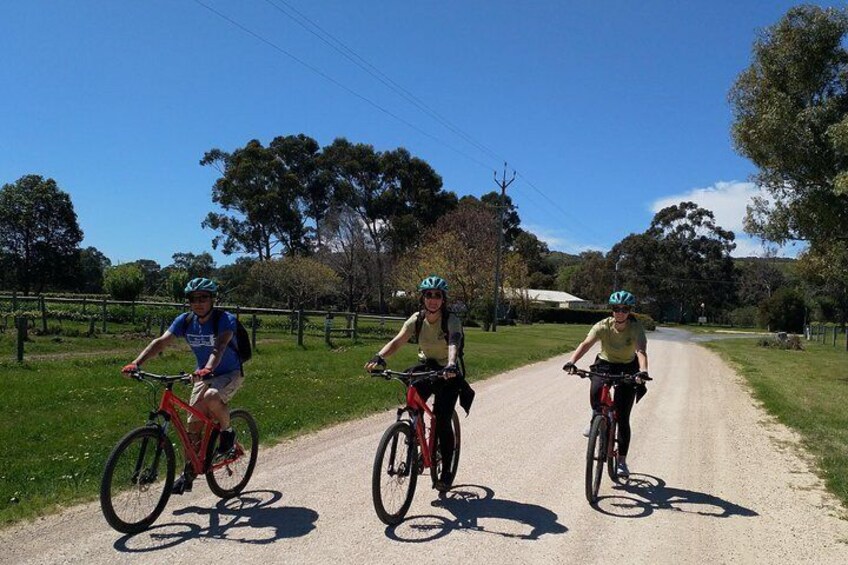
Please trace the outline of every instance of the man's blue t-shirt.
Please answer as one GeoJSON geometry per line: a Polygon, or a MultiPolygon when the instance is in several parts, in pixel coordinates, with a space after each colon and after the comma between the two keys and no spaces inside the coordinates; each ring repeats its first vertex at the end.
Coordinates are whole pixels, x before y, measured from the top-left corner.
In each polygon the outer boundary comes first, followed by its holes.
{"type": "MultiPolygon", "coordinates": [[[[183,313],[174,320],[167,331],[178,337],[184,337],[196,356],[198,369],[205,367],[214,346],[215,337],[214,316],[210,316],[205,323],[200,324],[198,316],[193,316],[191,321],[186,327],[185,320],[189,313],[183,313]]],[[[219,335],[229,331],[233,332],[232,339],[224,351],[223,358],[214,371],[217,374],[224,374],[241,369],[237,352],[236,317],[225,310],[220,317],[218,328],[219,335]]]]}

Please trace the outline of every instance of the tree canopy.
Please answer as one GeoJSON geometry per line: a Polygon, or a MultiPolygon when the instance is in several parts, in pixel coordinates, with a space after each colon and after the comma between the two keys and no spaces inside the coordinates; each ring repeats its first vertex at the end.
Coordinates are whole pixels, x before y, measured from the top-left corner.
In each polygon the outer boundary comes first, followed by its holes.
{"type": "Polygon", "coordinates": [[[763,31],[754,43],[752,64],[738,76],[729,96],[734,115],[732,134],[738,151],[752,160],[758,168],[757,182],[769,192],[770,198],[755,198],[748,210],[746,229],[749,233],[780,243],[793,239],[814,241],[834,237],[843,237],[848,226],[848,53],[844,47],[848,30],[848,13],[845,8],[826,8],[804,5],[791,8],[779,22],[763,31]]]}
{"type": "Polygon", "coordinates": [[[12,184],[7,184],[0,188],[0,253],[13,270],[17,287],[26,294],[33,290],[40,292],[52,282],[67,278],[66,274],[78,260],[79,245],[83,236],[69,195],[61,190],[53,179],[46,179],[38,175],[28,175],[22,177],[12,184]]]}

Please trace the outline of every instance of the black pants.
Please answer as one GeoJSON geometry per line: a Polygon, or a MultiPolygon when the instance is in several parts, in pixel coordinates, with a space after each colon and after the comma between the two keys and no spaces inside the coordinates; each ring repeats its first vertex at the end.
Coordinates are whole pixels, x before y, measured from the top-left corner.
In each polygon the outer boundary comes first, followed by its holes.
{"type": "MultiPolygon", "coordinates": [[[[460,393],[463,377],[458,376],[451,379],[438,379],[434,382],[420,382],[415,385],[416,390],[425,402],[433,394],[435,395],[433,409],[436,420],[436,430],[442,462],[441,480],[453,480],[446,475],[451,467],[454,453],[454,435],[452,427],[452,416],[460,393]]],[[[442,369],[441,365],[429,360],[426,364],[416,366],[408,370],[416,372],[442,369]]]]}
{"type": "MultiPolygon", "coordinates": [[[[618,451],[620,456],[627,456],[631,437],[630,416],[636,395],[635,385],[621,384],[616,386],[613,395],[613,400],[618,416],[618,451]]],[[[612,374],[634,374],[639,371],[638,361],[634,358],[630,363],[612,363],[596,357],[595,364],[591,366],[591,371],[612,374]]],[[[603,384],[603,379],[596,377],[591,378],[590,401],[593,411],[597,413],[601,411],[600,397],[603,384]]]]}

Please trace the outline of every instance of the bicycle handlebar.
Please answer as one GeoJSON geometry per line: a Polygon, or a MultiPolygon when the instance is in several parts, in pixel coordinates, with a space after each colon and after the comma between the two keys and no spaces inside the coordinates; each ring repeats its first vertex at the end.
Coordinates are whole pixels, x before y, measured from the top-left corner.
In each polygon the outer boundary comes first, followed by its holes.
{"type": "MultiPolygon", "coordinates": [[[[579,376],[580,378],[597,377],[610,381],[617,381],[624,384],[635,384],[635,375],[623,374],[612,374],[589,371],[575,368],[574,372],[570,373],[579,376]]],[[[649,376],[640,376],[639,378],[644,381],[654,380],[649,376]]]]}
{"type": "Polygon", "coordinates": [[[191,382],[191,375],[181,371],[178,375],[160,375],[147,372],[141,370],[137,370],[127,374],[131,377],[138,381],[147,380],[151,380],[166,384],[182,381],[187,382],[191,382]]]}
{"type": "Polygon", "coordinates": [[[434,380],[447,372],[444,369],[419,372],[400,372],[387,369],[369,370],[369,374],[373,377],[383,378],[386,380],[398,380],[410,386],[420,381],[427,380],[434,380]]]}

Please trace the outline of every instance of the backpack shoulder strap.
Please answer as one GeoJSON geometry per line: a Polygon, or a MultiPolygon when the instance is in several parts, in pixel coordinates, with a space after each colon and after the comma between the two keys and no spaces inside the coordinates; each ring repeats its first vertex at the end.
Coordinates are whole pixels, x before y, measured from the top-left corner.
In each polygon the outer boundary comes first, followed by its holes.
{"type": "Polygon", "coordinates": [[[188,312],[183,321],[182,328],[184,334],[186,334],[188,328],[191,323],[193,322],[195,315],[193,312],[188,312]]]}
{"type": "Polygon", "coordinates": [[[416,318],[415,325],[415,331],[414,335],[416,344],[418,343],[420,334],[423,324],[424,319],[424,315],[423,311],[419,310],[416,318]]]}
{"type": "Polygon", "coordinates": [[[441,329],[445,338],[446,342],[449,342],[449,332],[448,328],[449,318],[451,314],[450,310],[445,310],[444,315],[441,316],[441,329]]]}
{"type": "Polygon", "coordinates": [[[223,311],[215,307],[212,312],[213,328],[214,336],[217,338],[219,331],[220,320],[223,315],[223,311]]]}

